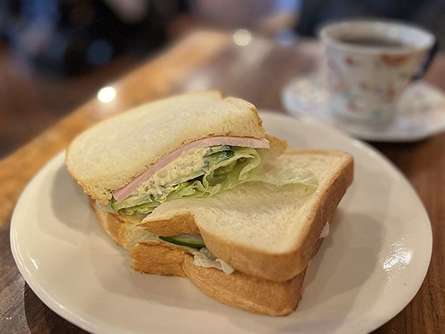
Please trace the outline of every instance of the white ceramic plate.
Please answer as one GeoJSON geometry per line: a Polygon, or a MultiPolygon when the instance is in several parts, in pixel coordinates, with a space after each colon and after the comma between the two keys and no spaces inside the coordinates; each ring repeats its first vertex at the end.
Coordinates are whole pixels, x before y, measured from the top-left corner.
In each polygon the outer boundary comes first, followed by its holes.
{"type": "Polygon", "coordinates": [[[204,295],[186,279],[139,274],[131,270],[125,253],[110,240],[97,224],[84,195],[65,170],[62,153],[54,158],[36,175],[23,192],[13,214],[11,226],[11,245],[14,257],[21,273],[34,292],[55,312],[88,331],[100,333],[195,333],[204,331],[210,333],[365,333],[377,328],[398,313],[413,297],[422,283],[430,261],[432,238],[429,219],[415,192],[403,176],[388,162],[371,148],[328,127],[311,121],[299,121],[283,115],[263,113],[265,127],[272,133],[287,139],[292,146],[342,149],[354,155],[356,171],[354,183],[341,203],[330,233],[310,267],[306,278],[303,299],[297,311],[289,316],[277,318],[252,314],[220,304],[204,295]]]}
{"type": "Polygon", "coordinates": [[[389,142],[409,142],[421,140],[445,131],[445,97],[444,93],[432,85],[422,81],[416,82],[409,86],[402,95],[396,107],[394,120],[384,126],[376,127],[371,127],[353,122],[349,122],[337,117],[333,117],[329,109],[329,94],[323,83],[322,75],[318,72],[307,76],[294,79],[283,89],[282,96],[283,105],[290,114],[297,117],[311,117],[338,128],[354,136],[365,140],[389,142]]]}

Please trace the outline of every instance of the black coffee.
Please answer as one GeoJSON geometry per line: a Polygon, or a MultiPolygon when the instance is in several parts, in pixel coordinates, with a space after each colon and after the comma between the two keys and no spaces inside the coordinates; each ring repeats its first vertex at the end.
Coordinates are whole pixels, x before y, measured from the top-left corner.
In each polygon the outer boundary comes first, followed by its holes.
{"type": "Polygon", "coordinates": [[[366,47],[389,48],[407,48],[408,46],[399,41],[392,40],[388,39],[373,37],[343,37],[339,39],[340,42],[353,45],[366,47]]]}

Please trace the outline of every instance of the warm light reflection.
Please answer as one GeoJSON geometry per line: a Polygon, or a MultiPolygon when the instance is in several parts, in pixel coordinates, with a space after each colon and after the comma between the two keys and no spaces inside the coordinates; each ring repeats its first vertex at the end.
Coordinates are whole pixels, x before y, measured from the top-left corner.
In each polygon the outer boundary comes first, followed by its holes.
{"type": "Polygon", "coordinates": [[[30,258],[30,259],[36,270],[40,269],[39,268],[38,263],[32,258],[30,258]]]}
{"type": "Polygon", "coordinates": [[[411,251],[397,243],[395,243],[392,247],[392,254],[391,254],[385,258],[383,265],[383,269],[386,271],[390,271],[398,267],[403,267],[402,268],[406,266],[411,262],[412,256],[412,251],[411,251]]]}
{"type": "Polygon", "coordinates": [[[114,100],[116,96],[116,92],[115,88],[111,87],[112,86],[107,86],[102,88],[98,91],[97,96],[98,100],[103,103],[109,103],[114,100]]]}
{"type": "Polygon", "coordinates": [[[241,46],[247,46],[252,40],[252,35],[249,30],[243,29],[239,29],[235,31],[233,35],[233,40],[236,45],[241,46]]]}

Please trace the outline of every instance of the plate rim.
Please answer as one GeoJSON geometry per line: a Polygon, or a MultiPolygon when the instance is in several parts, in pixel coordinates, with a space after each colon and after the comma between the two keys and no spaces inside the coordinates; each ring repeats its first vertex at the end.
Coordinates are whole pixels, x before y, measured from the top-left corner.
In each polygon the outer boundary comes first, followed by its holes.
{"type": "MultiPolygon", "coordinates": [[[[59,152],[47,161],[30,180],[21,193],[17,201],[11,216],[10,225],[10,245],[13,257],[17,267],[20,273],[26,282],[36,295],[53,311],[66,320],[87,331],[95,333],[112,333],[116,332],[116,328],[111,326],[97,318],[92,319],[81,316],[62,305],[42,287],[37,281],[33,279],[32,274],[25,265],[22,254],[19,249],[19,242],[17,238],[17,230],[15,227],[17,219],[18,211],[23,206],[24,199],[29,190],[35,183],[38,178],[51,164],[55,164],[57,160],[62,160],[65,150],[59,152]]],[[[308,123],[313,126],[321,127],[324,130],[328,131],[349,141],[355,146],[369,154],[380,159],[386,166],[388,171],[402,179],[404,183],[410,190],[417,200],[424,216],[429,224],[425,224],[427,229],[429,242],[426,246],[426,257],[419,277],[421,277],[412,291],[398,306],[391,309],[392,312],[387,312],[385,317],[373,322],[374,325],[368,327],[369,331],[375,330],[393,318],[407,306],[417,294],[426,278],[432,257],[432,253],[433,239],[431,221],[428,213],[421,199],[409,180],[405,176],[390,160],[370,145],[358,139],[354,138],[338,129],[330,125],[311,118],[306,117],[297,119],[279,111],[273,111],[269,110],[260,110],[261,117],[272,118],[280,118],[288,121],[291,120],[297,123],[308,123]]],[[[131,331],[127,329],[123,330],[119,329],[119,333],[130,333],[131,331]]]]}
{"type": "Polygon", "coordinates": [[[65,149],[57,153],[45,163],[27,184],[21,193],[12,213],[10,223],[10,246],[15,263],[26,284],[28,284],[31,289],[42,301],[45,305],[61,317],[88,332],[96,333],[100,332],[104,329],[108,332],[112,333],[116,330],[100,320],[100,328],[97,324],[97,322],[88,321],[74,312],[62,305],[33,279],[31,271],[25,266],[22,254],[19,249],[17,237],[17,230],[14,228],[17,214],[17,209],[19,206],[23,206],[24,196],[34,184],[41,173],[58,160],[62,159],[65,153],[65,149]]]}

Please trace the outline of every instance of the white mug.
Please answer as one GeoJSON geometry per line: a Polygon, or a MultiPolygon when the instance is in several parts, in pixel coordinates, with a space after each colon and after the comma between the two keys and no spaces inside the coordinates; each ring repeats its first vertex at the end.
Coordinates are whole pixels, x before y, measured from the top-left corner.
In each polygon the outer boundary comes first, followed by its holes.
{"type": "Polygon", "coordinates": [[[396,111],[395,105],[402,92],[411,81],[422,76],[426,70],[437,48],[434,36],[430,33],[418,27],[390,21],[358,20],[330,23],[321,29],[320,36],[325,48],[325,54],[327,69],[327,78],[330,95],[330,108],[334,115],[349,120],[367,124],[384,124],[390,122],[396,111]]]}

